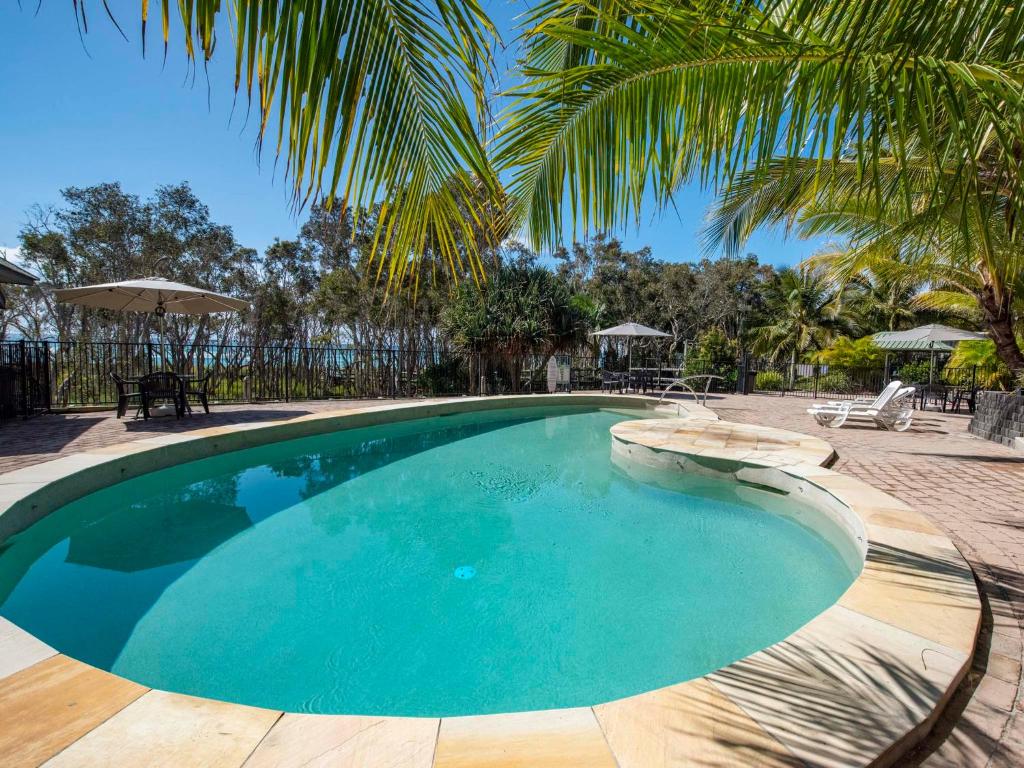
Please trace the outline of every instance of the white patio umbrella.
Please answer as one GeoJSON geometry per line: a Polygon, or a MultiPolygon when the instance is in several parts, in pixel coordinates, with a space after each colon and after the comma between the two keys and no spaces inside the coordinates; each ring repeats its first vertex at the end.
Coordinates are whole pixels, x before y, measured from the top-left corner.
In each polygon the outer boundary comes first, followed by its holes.
{"type": "Polygon", "coordinates": [[[249,302],[200,288],[155,277],[56,290],[54,294],[60,302],[113,310],[142,312],[155,314],[160,319],[161,355],[162,361],[165,338],[165,322],[164,317],[166,313],[201,315],[229,311],[242,311],[248,309],[249,302]]]}
{"type": "Polygon", "coordinates": [[[628,364],[631,370],[631,357],[632,339],[638,337],[670,337],[670,334],[633,322],[628,322],[623,324],[594,332],[590,335],[601,337],[624,338],[628,338],[628,364]]]}
{"type": "Polygon", "coordinates": [[[959,341],[982,340],[990,338],[987,334],[959,329],[939,324],[929,324],[905,331],[876,333],[873,337],[874,344],[883,349],[905,351],[930,351],[929,384],[932,379],[936,352],[952,351],[952,345],[959,341]]]}

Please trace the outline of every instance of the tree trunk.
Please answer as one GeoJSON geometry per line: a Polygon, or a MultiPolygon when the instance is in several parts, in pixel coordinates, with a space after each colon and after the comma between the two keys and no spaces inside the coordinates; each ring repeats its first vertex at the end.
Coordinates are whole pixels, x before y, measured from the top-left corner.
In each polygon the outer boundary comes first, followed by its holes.
{"type": "Polygon", "coordinates": [[[1008,367],[1015,377],[1024,374],[1024,356],[1015,338],[1012,308],[1012,297],[1008,295],[997,296],[992,286],[988,284],[983,287],[978,297],[999,357],[1008,367]]]}

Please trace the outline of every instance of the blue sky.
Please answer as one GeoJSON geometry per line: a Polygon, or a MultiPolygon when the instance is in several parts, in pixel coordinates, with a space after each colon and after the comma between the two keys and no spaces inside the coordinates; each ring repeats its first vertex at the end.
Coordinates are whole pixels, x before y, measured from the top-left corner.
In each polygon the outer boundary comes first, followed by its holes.
{"type": "MultiPolygon", "coordinates": [[[[201,67],[193,83],[176,39],[164,66],[158,20],[151,24],[147,59],[140,58],[137,0],[111,4],[131,42],[125,42],[105,17],[100,3],[90,3],[90,30],[82,47],[69,2],[44,0],[37,15],[34,2],[0,4],[0,94],[4,107],[0,122],[0,247],[14,247],[30,206],[58,204],[60,188],[119,180],[127,191],[145,196],[160,184],[187,180],[210,209],[214,220],[232,226],[240,243],[262,250],[276,238],[292,238],[298,229],[280,173],[275,177],[271,152],[258,161],[254,152],[254,120],[244,126],[244,104],[239,105],[232,120],[233,70],[229,39],[224,39],[209,69],[210,89],[201,67]]],[[[617,233],[630,248],[650,245],[656,258],[677,261],[699,259],[698,231],[712,195],[690,187],[679,192],[676,211],[646,211],[640,228],[617,233]]],[[[767,232],[757,234],[747,249],[769,264],[793,264],[811,253],[818,245],[767,232]]],[[[487,5],[501,29],[510,29],[514,15],[525,3],[494,0],[487,5]]]]}

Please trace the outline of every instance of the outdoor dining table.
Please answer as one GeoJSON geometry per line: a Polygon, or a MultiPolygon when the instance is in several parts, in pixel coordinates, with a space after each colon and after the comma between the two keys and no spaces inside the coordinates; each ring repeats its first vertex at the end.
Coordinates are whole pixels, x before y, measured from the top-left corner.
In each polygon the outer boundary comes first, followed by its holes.
{"type": "Polygon", "coordinates": [[[946,413],[948,409],[959,413],[962,405],[966,403],[970,413],[974,413],[975,394],[977,389],[970,387],[961,387],[938,383],[929,384],[925,383],[916,386],[915,400],[919,409],[923,411],[928,410],[929,401],[936,410],[946,413]]]}
{"type": "MultiPolygon", "coordinates": [[[[190,416],[192,412],[187,400],[186,393],[187,383],[199,380],[203,377],[192,374],[181,374],[173,372],[169,372],[176,376],[178,380],[181,400],[184,406],[184,413],[190,416]]],[[[141,391],[141,381],[145,376],[137,376],[124,378],[126,383],[134,385],[137,390],[141,391]]],[[[160,406],[161,410],[160,415],[164,415],[163,409],[167,406],[160,406]]]]}
{"type": "Polygon", "coordinates": [[[679,367],[635,367],[630,370],[630,377],[635,379],[641,382],[645,390],[649,388],[654,389],[660,388],[675,380],[681,375],[679,367]]]}
{"type": "MultiPolygon", "coordinates": [[[[189,382],[202,378],[193,374],[183,374],[173,373],[183,385],[189,382]]],[[[142,376],[135,377],[128,377],[124,380],[128,383],[134,384],[136,387],[140,386],[142,376]]]]}

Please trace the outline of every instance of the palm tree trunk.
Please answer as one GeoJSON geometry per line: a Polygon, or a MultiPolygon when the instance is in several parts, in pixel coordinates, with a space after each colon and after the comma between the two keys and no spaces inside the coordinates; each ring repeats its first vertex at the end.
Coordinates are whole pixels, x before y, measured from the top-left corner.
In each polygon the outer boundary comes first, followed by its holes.
{"type": "Polygon", "coordinates": [[[1024,373],[1024,356],[1016,340],[1012,307],[1012,298],[1005,294],[997,296],[992,284],[986,284],[979,294],[978,299],[985,315],[987,325],[996,347],[997,354],[1016,377],[1024,373]]]}

